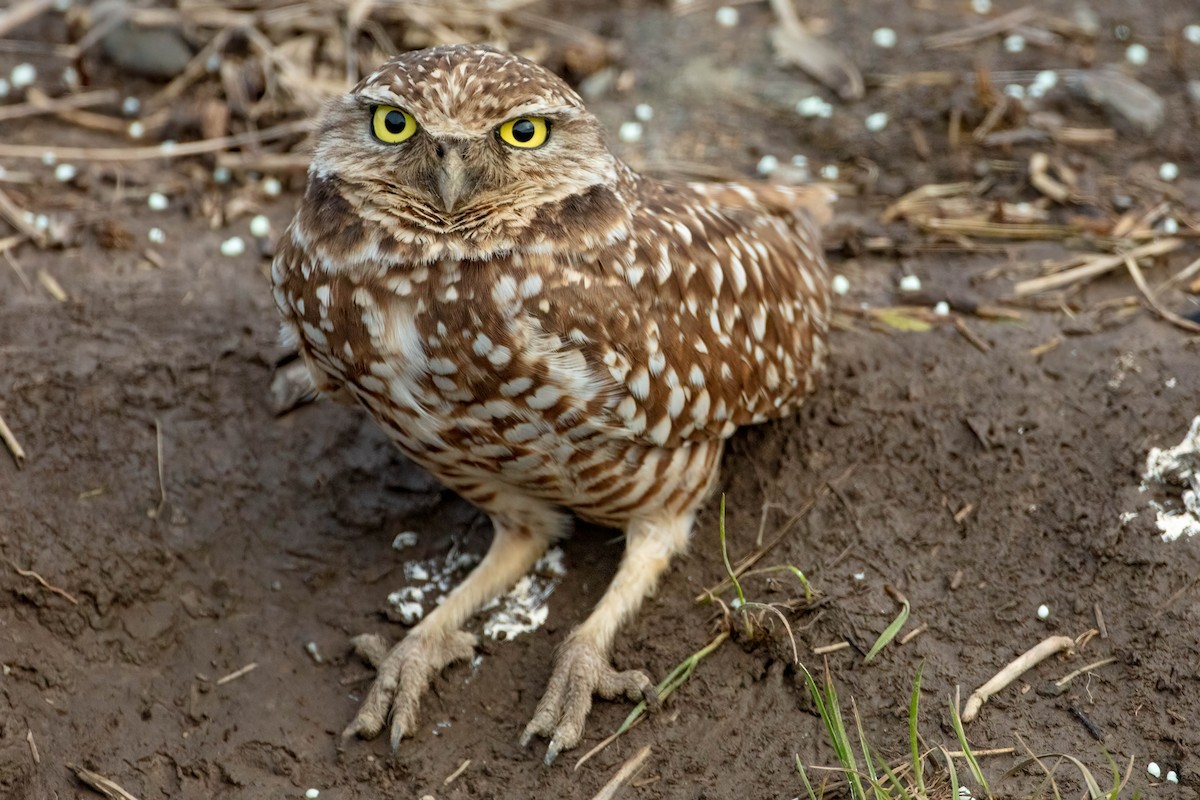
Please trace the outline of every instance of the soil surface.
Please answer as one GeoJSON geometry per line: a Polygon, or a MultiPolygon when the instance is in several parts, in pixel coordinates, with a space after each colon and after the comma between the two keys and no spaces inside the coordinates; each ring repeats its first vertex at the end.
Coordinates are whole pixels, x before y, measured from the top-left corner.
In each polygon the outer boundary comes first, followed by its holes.
{"type": "MultiPolygon", "coordinates": [[[[1074,755],[1107,781],[1109,753],[1145,797],[1200,797],[1200,539],[1162,542],[1140,486],[1148,448],[1177,445],[1200,410],[1200,355],[1195,340],[1142,307],[1123,270],[1070,294],[1071,310],[1021,308],[1018,321],[964,316],[975,345],[948,318],[921,332],[865,323],[859,309],[903,304],[898,277],[915,274],[934,298],[964,293],[995,304],[1012,294],[1009,266],[1065,256],[1076,243],[979,240],[980,248],[936,247],[904,223],[880,224],[880,213],[901,194],[930,182],[975,181],[991,160],[1020,165],[996,176],[992,197],[1017,202],[1039,199],[1022,175],[1032,146],[1000,151],[946,140],[950,109],[972,89],[881,86],[877,76],[931,70],[1033,70],[1125,61],[1120,24],[1150,51],[1137,76],[1166,100],[1165,124],[1148,136],[1066,92],[1056,106],[1077,127],[1116,127],[1115,143],[1040,146],[1071,163],[1104,202],[1122,192],[1148,208],[1165,194],[1185,209],[1200,187],[1200,138],[1186,80],[1200,77],[1200,47],[1180,40],[1185,23],[1200,23],[1193,3],[1093,1],[1100,29],[1093,51],[1030,46],[1015,55],[994,35],[965,48],[927,49],[924,37],[979,22],[966,3],[799,2],[800,13],[853,56],[869,79],[865,99],[844,104],[772,59],[767,4],[741,4],[736,28],[718,26],[712,5],[683,16],[656,4],[535,9],[617,41],[632,80],[591,101],[620,151],[639,167],[689,161],[752,177],[762,155],[806,154],[811,171],[838,164],[847,190],[828,247],[833,269],[851,280],[827,380],[797,417],[740,432],[729,444],[723,477],[731,557],[736,563],[814,499],[815,503],[759,565],[797,565],[824,598],[816,608],[787,613],[801,661],[818,676],[827,664],[848,715],[852,697],[874,748],[890,760],[904,759],[911,682],[923,667],[921,731],[928,745],[957,749],[947,708],[1042,638],[1103,628],[1068,657],[1053,657],[992,698],[966,730],[974,748],[1017,748],[983,760],[999,796],[1050,792],[1035,767],[999,780],[1030,751],[1074,755]],[[885,586],[904,594],[913,609],[901,636],[868,664],[862,656],[899,610],[885,586]],[[643,101],[656,111],[639,143],[620,143],[614,133],[643,101]],[[834,101],[833,118],[802,120],[791,107],[814,92],[834,101]],[[1100,659],[1112,659],[1053,695],[1045,684],[1100,659]],[[874,46],[871,31],[886,24],[898,34],[894,49],[874,46]],[[1182,176],[1169,187],[1157,181],[1161,162],[1176,162],[1182,176]],[[887,128],[869,133],[862,121],[877,110],[889,113],[887,128]],[[1178,786],[1148,776],[1147,762],[1178,773],[1178,786]],[[893,248],[858,246],[870,236],[891,236],[893,248]],[[851,645],[821,657],[812,649],[844,641],[851,645]]],[[[804,793],[794,766],[836,764],[778,619],[769,646],[730,642],[716,650],[660,711],[573,771],[576,758],[616,729],[630,709],[623,703],[596,702],[583,747],[545,768],[541,742],[524,751],[516,742],[545,686],[555,646],[587,614],[616,568],[622,545],[612,532],[582,526],[563,544],[565,573],[550,597],[548,622],[532,633],[484,644],[479,660],[447,669],[424,700],[421,730],[392,756],[385,741],[340,741],[373,673],[349,653],[348,637],[366,630],[400,638],[387,595],[413,582],[406,563],[443,563],[448,552],[481,555],[491,537],[488,521],[400,456],[365,414],[324,401],[276,417],[269,390],[280,349],[264,259],[254,249],[230,259],[218,250],[246,221],[211,230],[198,192],[181,193],[163,213],[145,210],[161,164],[124,166],[125,196],[48,182],[7,188],[31,207],[70,208],[79,195],[139,244],[110,250],[92,233],[64,250],[15,249],[0,270],[0,413],[29,454],[22,470],[0,452],[0,796],[32,800],[93,796],[68,766],[91,768],[140,798],[299,798],[312,786],[326,799],[592,797],[633,754],[651,748],[622,798],[793,797],[804,793]],[[143,257],[150,227],[164,231],[157,265],[143,257]],[[61,302],[43,287],[44,272],[67,293],[61,302]],[[419,534],[409,548],[392,548],[402,531],[419,534]]],[[[716,634],[721,615],[693,598],[723,578],[715,499],[701,513],[691,549],[618,639],[614,662],[662,677],[716,634]]],[[[4,122],[2,141],[110,144],[112,140],[51,122],[4,122]]],[[[780,575],[746,579],[749,598],[783,603],[801,592],[780,575]]],[[[280,198],[260,202],[278,231],[290,219],[303,179],[293,174],[280,198]]],[[[1190,244],[1146,273],[1156,286],[1198,255],[1190,244]]],[[[1162,301],[1181,315],[1197,312],[1197,297],[1171,288],[1162,301]]],[[[1054,775],[1072,797],[1082,791],[1077,771],[1062,763],[1054,775]]],[[[1076,3],[1048,4],[1069,18],[1076,3]]]]}

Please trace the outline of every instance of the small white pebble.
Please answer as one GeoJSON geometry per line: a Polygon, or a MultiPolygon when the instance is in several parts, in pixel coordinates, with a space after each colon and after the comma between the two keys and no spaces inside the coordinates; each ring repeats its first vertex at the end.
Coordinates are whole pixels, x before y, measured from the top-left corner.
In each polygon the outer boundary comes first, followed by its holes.
{"type": "Polygon", "coordinates": [[[1047,604],[1043,604],[1038,607],[1037,611],[1037,615],[1040,620],[1047,620],[1050,615],[1050,610],[1047,604]]]}
{"type": "Polygon", "coordinates": [[[899,287],[902,292],[910,293],[919,291],[921,288],[921,281],[919,277],[915,275],[904,275],[899,282],[899,287]]]}
{"type": "Polygon", "coordinates": [[[164,231],[157,227],[153,227],[148,232],[148,238],[152,243],[159,244],[163,243],[166,237],[164,231]]]}
{"type": "Polygon", "coordinates": [[[834,180],[838,179],[840,172],[838,166],[833,164],[829,164],[822,167],[819,174],[824,180],[834,180]]]}
{"type": "Polygon", "coordinates": [[[1034,84],[1041,86],[1045,91],[1053,88],[1057,85],[1059,77],[1057,72],[1053,70],[1044,70],[1037,73],[1034,80],[1034,84]]]}
{"type": "Polygon", "coordinates": [[[1012,34],[1005,38],[1004,43],[1005,50],[1011,53],[1020,53],[1025,49],[1026,41],[1024,37],[1018,34],[1012,34]]]}
{"type": "Polygon", "coordinates": [[[858,572],[853,574],[853,578],[857,581],[861,581],[865,580],[865,572],[858,572]]]}
{"type": "Polygon", "coordinates": [[[730,602],[730,607],[734,609],[739,608],[742,604],[741,598],[733,597],[730,602]]]}
{"type": "Polygon", "coordinates": [[[68,86],[74,87],[79,85],[80,81],[80,77],[78,72],[74,66],[67,66],[62,73],[62,81],[68,86]]]}
{"type": "Polygon", "coordinates": [[[737,26],[739,22],[739,13],[736,8],[728,6],[722,6],[717,9],[715,15],[716,22],[722,27],[731,28],[737,26]]]}
{"type": "Polygon", "coordinates": [[[316,663],[323,663],[323,658],[320,653],[317,643],[314,641],[309,641],[304,646],[305,650],[316,663]]]}
{"type": "Polygon", "coordinates": [[[1039,99],[1045,95],[1045,88],[1041,85],[1033,82],[1026,91],[1028,98],[1039,99]]]}
{"type": "Polygon", "coordinates": [[[621,124],[618,131],[618,138],[625,143],[635,143],[641,140],[643,133],[643,127],[641,123],[636,121],[626,121],[621,124]]]}
{"type": "Polygon", "coordinates": [[[221,63],[221,55],[218,53],[214,53],[207,58],[205,65],[206,71],[210,73],[215,73],[220,69],[221,63]]]}
{"type": "Polygon", "coordinates": [[[278,197],[282,192],[282,185],[279,179],[272,176],[264,179],[262,183],[263,193],[270,197],[278,197]]]}
{"type": "Polygon", "coordinates": [[[48,215],[44,214],[36,214],[34,221],[34,226],[39,230],[44,231],[48,230],[50,223],[50,219],[48,215]]]}
{"type": "Polygon", "coordinates": [[[72,164],[64,163],[58,165],[55,169],[54,175],[57,181],[65,183],[74,179],[77,174],[77,168],[72,164]]]}
{"type": "Polygon", "coordinates": [[[393,549],[400,550],[417,545],[419,537],[417,533],[412,531],[405,531],[396,535],[392,543],[393,549]]]}
{"type": "Polygon", "coordinates": [[[406,576],[409,580],[424,581],[429,579],[429,574],[427,569],[418,563],[410,563],[405,565],[405,572],[406,576]]]}
{"type": "Polygon", "coordinates": [[[850,282],[848,278],[843,275],[839,274],[833,277],[831,283],[831,288],[834,293],[839,296],[844,296],[849,292],[850,286],[850,282]]]}
{"type": "Polygon", "coordinates": [[[779,162],[777,157],[770,154],[766,154],[760,158],[756,168],[758,173],[764,176],[769,176],[779,168],[779,162]]]}
{"type": "Polygon", "coordinates": [[[1147,766],[1147,771],[1152,777],[1157,778],[1161,777],[1161,770],[1158,764],[1152,761],[1147,766]]]}
{"type": "Polygon", "coordinates": [[[164,141],[160,144],[160,148],[164,155],[172,154],[176,148],[177,144],[175,140],[169,139],[164,141]]]}
{"type": "Polygon", "coordinates": [[[12,87],[16,89],[21,89],[30,86],[36,81],[37,75],[36,69],[32,64],[26,63],[17,64],[11,71],[9,80],[10,79],[12,87]]]}
{"type": "Polygon", "coordinates": [[[122,102],[122,112],[127,115],[131,116],[137,114],[141,107],[141,104],[139,98],[132,96],[126,96],[122,102]]]}
{"type": "Polygon", "coordinates": [[[1132,64],[1138,66],[1144,65],[1148,62],[1149,56],[1149,50],[1143,45],[1138,43],[1130,44],[1126,51],[1125,56],[1127,61],[1132,64]]]}
{"type": "Polygon", "coordinates": [[[804,117],[809,118],[818,117],[827,118],[832,115],[832,105],[823,98],[816,95],[812,95],[799,100],[796,106],[797,113],[804,117]]]}
{"type": "Polygon", "coordinates": [[[316,800],[319,796],[320,793],[318,789],[314,788],[309,788],[305,793],[305,797],[309,800],[316,800]]]}
{"type": "Polygon", "coordinates": [[[65,12],[71,8],[73,4],[72,0],[54,0],[54,10],[60,13],[65,12]]]}
{"type": "Polygon", "coordinates": [[[1186,41],[1192,44],[1200,45],[1200,24],[1189,24],[1183,28],[1183,35],[1186,41]]]}
{"type": "Polygon", "coordinates": [[[271,224],[269,218],[260,214],[252,218],[249,227],[251,235],[260,239],[269,236],[271,229],[271,224]]]}
{"type": "Polygon", "coordinates": [[[897,35],[894,29],[887,27],[882,27],[874,30],[872,36],[873,43],[880,48],[889,49],[894,47],[897,42],[897,35]]]}
{"type": "Polygon", "coordinates": [[[41,160],[44,165],[49,166],[53,166],[57,161],[57,157],[54,152],[48,151],[42,154],[41,160]]]}
{"type": "Polygon", "coordinates": [[[865,126],[868,131],[873,132],[878,132],[883,130],[888,124],[889,118],[886,112],[881,111],[870,114],[865,120],[865,126]]]}
{"type": "Polygon", "coordinates": [[[145,129],[143,123],[135,120],[130,123],[127,130],[129,136],[134,139],[141,139],[145,132],[145,129]]]}
{"type": "Polygon", "coordinates": [[[992,4],[991,0],[971,0],[971,6],[973,11],[978,14],[983,15],[990,13],[992,9],[992,4]]]}
{"type": "Polygon", "coordinates": [[[808,157],[802,154],[797,154],[792,156],[790,161],[792,166],[801,169],[807,169],[808,165],[808,157]]]}
{"type": "Polygon", "coordinates": [[[227,257],[236,257],[241,255],[245,252],[246,248],[244,241],[241,237],[235,236],[224,241],[220,246],[220,250],[221,254],[227,257]]]}
{"type": "Polygon", "coordinates": [[[950,313],[950,308],[948,302],[944,301],[939,301],[934,308],[934,315],[941,317],[948,317],[950,313]]]}
{"type": "Polygon", "coordinates": [[[1172,389],[1176,388],[1177,384],[1177,380],[1174,376],[1165,380],[1165,385],[1167,389],[1172,389]]]}
{"type": "Polygon", "coordinates": [[[1179,229],[1179,223],[1175,218],[1167,217],[1161,224],[1161,228],[1162,232],[1168,235],[1174,235],[1178,233],[1179,229]]]}
{"type": "Polygon", "coordinates": [[[153,192],[147,196],[147,204],[150,209],[156,211],[162,211],[168,208],[169,204],[169,200],[164,194],[157,192],[153,192]]]}
{"type": "Polygon", "coordinates": [[[422,619],[424,614],[423,606],[420,603],[407,601],[403,601],[395,604],[397,613],[403,624],[410,626],[414,625],[422,619]]]}
{"type": "Polygon", "coordinates": [[[1179,780],[1176,772],[1172,770],[1167,772],[1166,777],[1166,781],[1173,784],[1178,784],[1179,780]]]}
{"type": "Polygon", "coordinates": [[[231,177],[230,171],[227,167],[221,166],[216,166],[213,171],[213,179],[216,184],[224,184],[228,183],[231,177]]]}
{"type": "Polygon", "coordinates": [[[3,78],[0,78],[0,98],[6,98],[10,92],[10,85],[7,79],[3,78]]]}
{"type": "Polygon", "coordinates": [[[1164,162],[1159,169],[1159,177],[1163,180],[1169,182],[1176,180],[1179,175],[1179,169],[1178,165],[1172,162],[1164,162]]]}
{"type": "Polygon", "coordinates": [[[653,118],[654,112],[653,107],[646,103],[640,103],[635,106],[634,113],[635,118],[642,122],[648,122],[653,118]]]}
{"type": "Polygon", "coordinates": [[[1004,87],[1004,94],[1015,99],[1023,99],[1026,93],[1025,88],[1019,84],[1009,84],[1004,87]]]}

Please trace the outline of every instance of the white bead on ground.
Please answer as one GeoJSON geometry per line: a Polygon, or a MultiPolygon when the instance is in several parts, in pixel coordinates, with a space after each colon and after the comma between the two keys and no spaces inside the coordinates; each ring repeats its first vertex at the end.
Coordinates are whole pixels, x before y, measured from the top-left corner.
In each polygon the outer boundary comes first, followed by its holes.
{"type": "Polygon", "coordinates": [[[139,98],[132,96],[126,96],[122,102],[122,112],[127,115],[131,116],[138,113],[141,107],[141,104],[139,98]]]}
{"type": "Polygon", "coordinates": [[[3,78],[0,78],[0,98],[6,98],[10,92],[10,85],[7,79],[3,78]]]}
{"type": "Polygon", "coordinates": [[[886,27],[882,27],[873,31],[872,38],[874,44],[880,48],[889,49],[894,47],[897,42],[897,34],[892,28],[886,27]]]}
{"type": "Polygon", "coordinates": [[[152,192],[147,198],[147,204],[150,209],[156,211],[166,210],[169,205],[169,200],[164,194],[157,192],[152,192]]]}
{"type": "Polygon", "coordinates": [[[1200,45],[1200,24],[1189,24],[1183,28],[1183,35],[1186,41],[1192,44],[1200,45]]]}
{"type": "Polygon", "coordinates": [[[1158,764],[1152,761],[1147,766],[1147,771],[1152,777],[1157,778],[1161,777],[1161,770],[1158,764]]]}
{"type": "Polygon", "coordinates": [[[1026,41],[1024,37],[1018,34],[1012,34],[1005,38],[1004,43],[1005,50],[1011,53],[1020,53],[1025,49],[1026,41]]]}
{"type": "Polygon", "coordinates": [[[887,113],[881,111],[870,114],[865,120],[865,126],[868,131],[873,132],[878,132],[883,130],[888,124],[889,118],[887,113]]]}
{"type": "Polygon", "coordinates": [[[1039,619],[1044,621],[1048,619],[1050,615],[1050,608],[1045,604],[1043,604],[1038,607],[1037,611],[1037,615],[1039,619]]]}
{"type": "Polygon", "coordinates": [[[948,317],[950,313],[950,308],[948,302],[944,301],[939,301],[934,308],[934,315],[941,317],[948,317]]]}
{"type": "Polygon", "coordinates": [[[9,79],[13,88],[20,89],[30,86],[36,81],[37,75],[37,70],[32,64],[26,63],[22,63],[13,67],[9,79]]]}
{"type": "Polygon", "coordinates": [[[305,793],[305,797],[308,800],[315,800],[318,798],[320,793],[318,789],[314,788],[309,788],[305,793]]]}
{"type": "Polygon", "coordinates": [[[1148,49],[1143,45],[1138,43],[1134,43],[1127,48],[1125,55],[1128,62],[1137,66],[1145,65],[1148,61],[1149,53],[1148,49]]]}
{"type": "Polygon", "coordinates": [[[266,177],[262,183],[263,193],[270,197],[278,197],[282,192],[282,185],[279,179],[274,177],[266,177]]]}
{"type": "Polygon", "coordinates": [[[618,130],[618,138],[625,143],[635,143],[641,140],[643,133],[643,127],[641,123],[636,121],[627,121],[622,123],[618,130]]]}
{"type": "Polygon", "coordinates": [[[848,292],[850,288],[850,280],[843,275],[838,274],[833,277],[831,283],[831,288],[834,294],[841,296],[845,296],[848,292]]]}
{"type": "Polygon", "coordinates": [[[271,229],[271,224],[269,218],[261,214],[255,216],[250,222],[249,228],[251,235],[260,239],[269,236],[271,229]]]}
{"type": "Polygon", "coordinates": [[[153,243],[160,244],[164,242],[166,237],[164,232],[161,228],[153,227],[148,232],[148,239],[153,243]]]}
{"type": "Polygon", "coordinates": [[[1019,84],[1009,84],[1004,87],[1004,94],[1015,99],[1023,99],[1026,93],[1025,88],[1019,84]]]}
{"type": "Polygon", "coordinates": [[[902,292],[910,293],[920,291],[921,287],[921,281],[919,277],[915,275],[904,275],[899,282],[899,287],[902,292]]]}
{"type": "Polygon", "coordinates": [[[235,236],[224,241],[220,246],[220,250],[221,254],[227,257],[234,257],[242,255],[246,249],[244,240],[240,237],[235,236]]]}
{"type": "Polygon", "coordinates": [[[796,109],[797,113],[806,118],[819,117],[827,118],[832,115],[832,105],[823,98],[817,95],[813,95],[803,98],[797,102],[796,109]]]}
{"type": "Polygon", "coordinates": [[[1054,88],[1058,82],[1058,73],[1053,70],[1044,70],[1037,73],[1034,80],[1034,84],[1043,87],[1044,91],[1054,88]]]}
{"type": "Polygon", "coordinates": [[[145,132],[145,130],[143,123],[139,121],[132,121],[129,125],[127,130],[130,137],[134,139],[141,139],[145,132]]]}
{"type": "Polygon", "coordinates": [[[1172,162],[1164,162],[1159,169],[1159,177],[1163,180],[1169,182],[1176,180],[1179,175],[1179,169],[1178,165],[1172,162]]]}
{"type": "Polygon", "coordinates": [[[775,172],[779,166],[779,162],[777,157],[770,154],[766,154],[760,158],[756,168],[758,173],[764,176],[768,176],[775,172]]]}
{"type": "Polygon", "coordinates": [[[1174,235],[1178,233],[1179,229],[1179,224],[1176,219],[1168,217],[1169,218],[1164,219],[1161,225],[1162,232],[1168,235],[1174,235]]]}
{"type": "Polygon", "coordinates": [[[992,9],[992,4],[991,0],[971,0],[971,6],[973,11],[978,14],[982,15],[990,13],[992,9]]]}
{"type": "Polygon", "coordinates": [[[736,8],[729,6],[722,6],[717,9],[715,15],[716,22],[723,27],[731,28],[737,26],[739,22],[739,13],[736,8]]]}
{"type": "Polygon", "coordinates": [[[78,71],[72,66],[67,66],[62,72],[62,80],[67,86],[74,87],[78,86],[80,82],[80,77],[78,71]]]}
{"type": "Polygon", "coordinates": [[[1174,784],[1178,784],[1179,780],[1176,772],[1172,770],[1167,772],[1165,778],[1167,782],[1174,784]]]}
{"type": "Polygon", "coordinates": [[[65,183],[74,179],[77,174],[77,168],[73,165],[68,163],[64,163],[58,165],[55,169],[55,177],[57,181],[65,183]]]}
{"type": "Polygon", "coordinates": [[[216,166],[213,171],[213,179],[215,183],[222,184],[228,183],[231,177],[230,171],[227,167],[221,166],[216,166]]]}
{"type": "Polygon", "coordinates": [[[636,119],[642,122],[648,122],[653,118],[654,110],[652,106],[646,103],[638,103],[634,109],[634,115],[636,119]]]}
{"type": "Polygon", "coordinates": [[[49,166],[53,166],[57,161],[57,156],[53,151],[48,151],[42,154],[41,160],[44,165],[49,166]]]}
{"type": "Polygon", "coordinates": [[[840,172],[837,165],[829,164],[822,167],[819,173],[822,179],[829,180],[834,180],[838,179],[840,172]]]}

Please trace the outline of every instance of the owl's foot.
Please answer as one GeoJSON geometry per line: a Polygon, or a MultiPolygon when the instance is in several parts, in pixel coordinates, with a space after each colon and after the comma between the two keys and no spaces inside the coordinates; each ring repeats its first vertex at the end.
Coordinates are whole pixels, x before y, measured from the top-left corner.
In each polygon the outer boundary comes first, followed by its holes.
{"type": "Polygon", "coordinates": [[[536,735],[550,738],[544,761],[550,765],[561,751],[572,749],[579,744],[594,694],[609,700],[624,696],[635,703],[645,699],[650,706],[657,705],[657,696],[649,677],[640,670],[616,671],[600,648],[586,638],[570,638],[562,647],[557,655],[555,667],[545,693],[519,742],[524,746],[536,735]]]}
{"type": "Polygon", "coordinates": [[[403,738],[415,731],[421,697],[428,688],[434,676],[451,663],[472,658],[478,637],[461,630],[453,630],[425,636],[413,632],[389,650],[384,639],[376,635],[360,635],[352,640],[356,653],[377,669],[377,676],[355,718],[343,733],[344,737],[358,736],[367,739],[376,737],[390,720],[390,743],[394,752],[403,738]]]}

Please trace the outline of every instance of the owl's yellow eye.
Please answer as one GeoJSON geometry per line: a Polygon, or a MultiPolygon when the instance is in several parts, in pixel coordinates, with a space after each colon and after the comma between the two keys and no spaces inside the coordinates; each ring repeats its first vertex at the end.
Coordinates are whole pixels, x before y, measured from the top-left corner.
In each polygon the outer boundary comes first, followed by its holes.
{"type": "Polygon", "coordinates": [[[412,137],[417,132],[417,124],[413,116],[407,112],[394,106],[380,105],[374,108],[372,119],[372,130],[375,137],[380,141],[387,144],[395,144],[400,143],[412,137]]]}
{"type": "Polygon", "coordinates": [[[520,117],[504,123],[497,129],[497,134],[503,142],[514,147],[526,149],[533,149],[541,146],[548,140],[550,124],[545,117],[520,117]]]}

